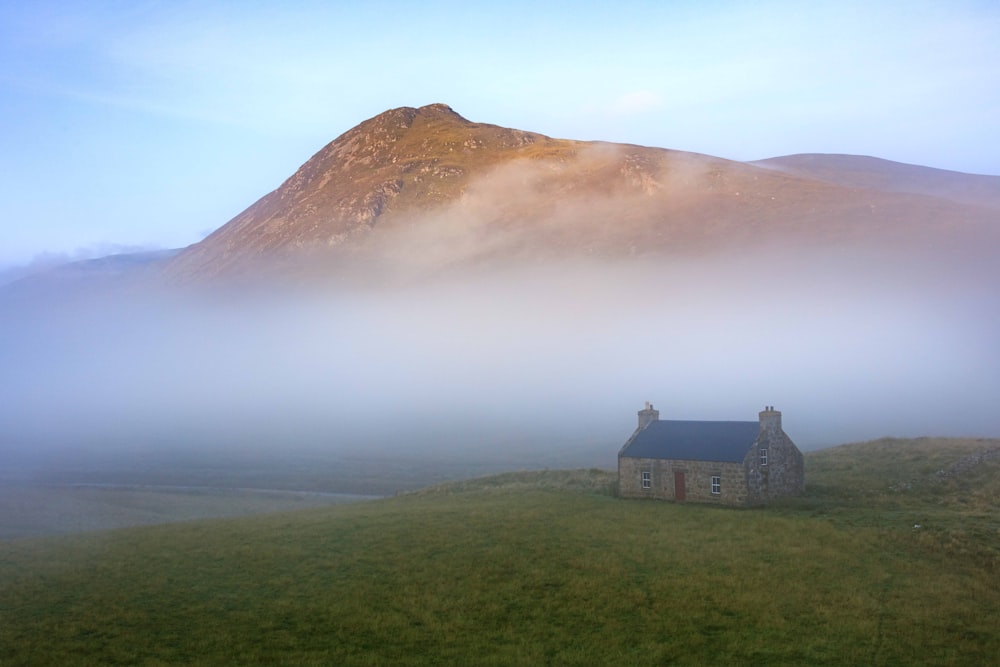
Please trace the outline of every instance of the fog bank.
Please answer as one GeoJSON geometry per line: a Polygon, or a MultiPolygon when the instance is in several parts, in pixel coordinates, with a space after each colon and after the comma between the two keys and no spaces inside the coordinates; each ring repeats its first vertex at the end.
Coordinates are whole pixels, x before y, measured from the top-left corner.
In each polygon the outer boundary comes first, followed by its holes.
{"type": "Polygon", "coordinates": [[[6,305],[0,335],[0,457],[54,463],[67,452],[220,451],[349,451],[357,454],[444,455],[524,461],[521,466],[613,465],[616,451],[635,426],[635,411],[651,399],[665,418],[751,420],[766,403],[783,411],[785,431],[804,449],[884,436],[1000,435],[999,302],[992,282],[859,256],[798,257],[788,253],[767,257],[729,257],[700,262],[560,263],[448,276],[390,289],[271,291],[264,294],[138,295],[111,300],[93,299],[57,308],[42,303],[6,305]]]}

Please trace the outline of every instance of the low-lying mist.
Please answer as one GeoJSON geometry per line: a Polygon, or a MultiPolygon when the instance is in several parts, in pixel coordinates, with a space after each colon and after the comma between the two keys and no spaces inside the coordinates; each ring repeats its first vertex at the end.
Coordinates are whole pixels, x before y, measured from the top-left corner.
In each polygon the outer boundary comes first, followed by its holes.
{"type": "Polygon", "coordinates": [[[43,303],[8,305],[0,332],[0,452],[6,468],[100,457],[149,455],[159,461],[172,452],[208,451],[223,456],[257,453],[348,452],[355,456],[456,457],[474,461],[503,461],[513,467],[614,465],[616,451],[635,427],[635,411],[651,399],[665,419],[753,420],[766,403],[783,411],[785,431],[804,449],[884,436],[1000,435],[1000,373],[998,299],[993,283],[861,255],[805,257],[788,252],[750,258],[733,256],[698,261],[564,262],[446,275],[391,288],[282,290],[178,295],[156,291],[112,299],[91,298],[56,308],[43,303]]]}

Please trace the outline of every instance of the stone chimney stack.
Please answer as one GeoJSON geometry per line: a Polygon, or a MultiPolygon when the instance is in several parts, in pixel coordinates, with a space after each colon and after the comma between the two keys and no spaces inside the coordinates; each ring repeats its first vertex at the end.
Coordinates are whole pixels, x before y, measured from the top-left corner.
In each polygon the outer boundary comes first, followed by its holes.
{"type": "Polygon", "coordinates": [[[659,411],[654,409],[652,404],[648,401],[647,401],[643,410],[638,411],[638,430],[642,430],[650,423],[659,420],[659,411]]]}
{"type": "Polygon", "coordinates": [[[767,432],[768,436],[777,437],[782,433],[781,412],[774,409],[774,406],[765,406],[764,410],[759,412],[760,432],[767,432]]]}

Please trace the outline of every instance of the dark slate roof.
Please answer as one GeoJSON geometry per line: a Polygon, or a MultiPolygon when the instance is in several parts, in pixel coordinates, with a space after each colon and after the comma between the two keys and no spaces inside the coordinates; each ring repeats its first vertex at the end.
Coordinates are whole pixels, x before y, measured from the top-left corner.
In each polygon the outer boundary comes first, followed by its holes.
{"type": "Polygon", "coordinates": [[[742,462],[745,455],[758,436],[760,427],[758,421],[690,421],[664,420],[651,422],[646,428],[634,435],[621,452],[622,456],[633,458],[644,458],[694,460],[721,462],[742,462]]]}

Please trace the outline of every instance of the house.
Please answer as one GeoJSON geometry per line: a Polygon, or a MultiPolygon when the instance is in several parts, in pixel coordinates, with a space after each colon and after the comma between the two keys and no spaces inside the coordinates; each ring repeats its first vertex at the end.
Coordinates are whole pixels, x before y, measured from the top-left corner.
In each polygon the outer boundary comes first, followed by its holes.
{"type": "Polygon", "coordinates": [[[759,413],[759,421],[695,421],[659,420],[659,412],[647,401],[645,409],[638,411],[638,427],[620,450],[618,456],[619,496],[627,498],[652,498],[679,501],[691,501],[736,506],[759,505],[777,497],[801,494],[804,490],[804,465],[802,453],[782,429],[780,412],[769,406],[759,413]]]}

